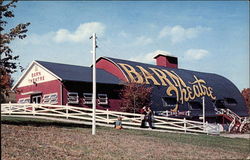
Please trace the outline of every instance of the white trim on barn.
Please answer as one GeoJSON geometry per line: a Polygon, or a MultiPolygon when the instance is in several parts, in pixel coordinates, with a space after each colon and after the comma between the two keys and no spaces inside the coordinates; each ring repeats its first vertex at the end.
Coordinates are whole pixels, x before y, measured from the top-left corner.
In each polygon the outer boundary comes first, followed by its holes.
{"type": "Polygon", "coordinates": [[[21,93],[21,95],[28,95],[41,94],[43,92],[39,91],[31,91],[29,92],[21,93]]]}

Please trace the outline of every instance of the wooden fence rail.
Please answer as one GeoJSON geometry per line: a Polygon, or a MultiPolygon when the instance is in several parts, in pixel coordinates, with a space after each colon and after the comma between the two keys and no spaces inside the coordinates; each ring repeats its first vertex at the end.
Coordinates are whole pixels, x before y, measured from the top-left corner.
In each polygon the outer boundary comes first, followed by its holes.
{"type": "MultiPolygon", "coordinates": [[[[59,105],[41,104],[23,104],[9,103],[7,104],[1,104],[1,115],[6,116],[23,117],[34,118],[47,119],[60,121],[77,123],[88,124],[88,125],[92,123],[92,109],[80,107],[59,105]]],[[[184,118],[185,119],[180,119],[167,117],[163,116],[153,116],[153,122],[154,130],[165,132],[173,132],[196,133],[201,133],[210,134],[208,133],[219,134],[218,126],[210,125],[206,123],[204,124],[201,122],[188,120],[184,118]]],[[[122,123],[124,128],[140,129],[142,114],[137,114],[105,110],[100,110],[96,109],[96,125],[104,126],[108,126],[112,127],[114,123],[118,118],[118,117],[122,117],[122,123]]]]}

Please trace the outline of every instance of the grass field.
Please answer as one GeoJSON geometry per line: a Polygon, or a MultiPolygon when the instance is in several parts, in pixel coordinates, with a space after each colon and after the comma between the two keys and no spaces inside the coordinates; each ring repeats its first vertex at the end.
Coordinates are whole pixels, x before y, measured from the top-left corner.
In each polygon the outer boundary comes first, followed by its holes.
{"type": "Polygon", "coordinates": [[[2,159],[6,160],[11,159],[30,159],[34,160],[39,159],[48,159],[52,160],[57,159],[76,159],[129,159],[133,160],[164,159],[246,159],[250,154],[250,146],[249,139],[233,138],[235,139],[217,136],[198,135],[166,133],[125,129],[123,130],[116,130],[112,128],[101,127],[97,127],[97,134],[94,136],[91,135],[91,127],[89,126],[38,120],[15,118],[10,118],[2,117],[1,122],[1,147],[2,159]]]}

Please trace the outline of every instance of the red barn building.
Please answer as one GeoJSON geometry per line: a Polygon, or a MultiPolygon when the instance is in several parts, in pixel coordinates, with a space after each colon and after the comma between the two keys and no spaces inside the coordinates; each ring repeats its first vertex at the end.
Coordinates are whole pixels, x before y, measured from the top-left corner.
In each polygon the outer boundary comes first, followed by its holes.
{"type": "MultiPolygon", "coordinates": [[[[176,57],[168,56],[159,54],[155,57],[156,61],[156,65],[142,63],[106,57],[99,58],[96,63],[97,71],[97,97],[98,103],[97,108],[102,109],[108,108],[112,110],[119,110],[121,105],[120,92],[123,86],[124,82],[134,82],[140,84],[146,84],[153,87],[152,96],[152,109],[156,111],[177,110],[181,112],[190,111],[192,117],[197,117],[202,116],[202,102],[201,98],[205,96],[206,117],[216,118],[218,109],[223,108],[228,108],[240,116],[244,117],[248,116],[246,105],[240,92],[232,82],[225,78],[215,74],[192,71],[178,68],[178,61],[176,57]]],[[[40,61],[33,61],[24,74],[22,75],[13,88],[18,90],[17,99],[19,103],[29,102],[34,103],[45,103],[67,105],[65,104],[87,107],[91,107],[92,91],[92,67],[79,66],[40,61]]]]}
{"type": "MultiPolygon", "coordinates": [[[[13,88],[17,89],[18,93],[16,98],[17,98],[18,103],[23,103],[27,102],[34,103],[44,103],[64,105],[72,105],[83,106],[87,107],[92,104],[92,67],[86,67],[71,65],[55,63],[40,61],[33,61],[26,71],[17,82],[13,88]]],[[[108,107],[115,110],[120,106],[119,91],[121,87],[119,79],[111,74],[101,69],[97,69],[97,88],[98,108],[102,109],[108,107]]]]}

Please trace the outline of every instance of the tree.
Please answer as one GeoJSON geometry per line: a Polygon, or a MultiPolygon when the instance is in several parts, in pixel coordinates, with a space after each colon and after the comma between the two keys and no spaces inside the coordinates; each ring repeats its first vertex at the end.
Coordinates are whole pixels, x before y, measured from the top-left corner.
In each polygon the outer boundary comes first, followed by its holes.
{"type": "Polygon", "coordinates": [[[144,106],[150,106],[151,104],[151,97],[152,87],[148,87],[144,84],[131,83],[127,83],[121,91],[121,95],[122,103],[121,109],[126,112],[135,113],[139,113],[140,109],[144,106]]]}
{"type": "Polygon", "coordinates": [[[244,97],[246,104],[247,105],[249,114],[250,114],[250,88],[246,88],[241,91],[243,97],[244,97]]]}
{"type": "Polygon", "coordinates": [[[6,94],[4,95],[8,94],[8,91],[11,85],[11,79],[10,75],[15,72],[16,72],[19,67],[23,72],[23,69],[21,65],[17,61],[19,57],[18,55],[14,55],[13,52],[9,46],[12,41],[18,38],[23,40],[26,36],[27,28],[30,24],[30,23],[19,24],[12,28],[8,31],[6,31],[7,25],[8,24],[7,19],[12,18],[14,17],[14,13],[11,9],[16,7],[15,2],[16,4],[17,0],[7,1],[5,4],[3,0],[0,0],[0,54],[1,52],[0,59],[0,79],[1,81],[0,85],[1,95],[6,94]],[[9,77],[9,80],[5,80],[8,79],[9,77]]]}
{"type": "Polygon", "coordinates": [[[0,103],[4,103],[9,102],[9,101],[14,102],[15,98],[15,97],[14,93],[7,92],[11,90],[11,87],[13,83],[13,80],[9,74],[6,74],[1,76],[0,86],[4,86],[5,88],[6,93],[4,94],[5,93],[1,91],[0,99],[0,103]]]}

